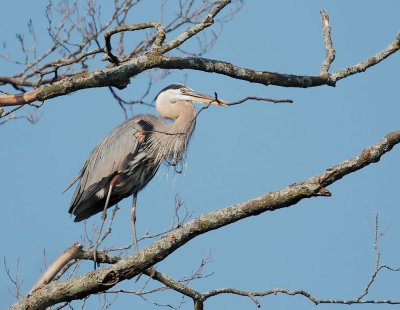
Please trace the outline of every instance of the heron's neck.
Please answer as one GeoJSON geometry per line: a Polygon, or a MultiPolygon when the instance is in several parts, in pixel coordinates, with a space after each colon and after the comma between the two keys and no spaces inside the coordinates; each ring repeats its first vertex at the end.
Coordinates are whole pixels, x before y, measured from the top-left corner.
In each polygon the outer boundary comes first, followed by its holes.
{"type": "Polygon", "coordinates": [[[176,119],[170,124],[168,124],[169,129],[168,131],[173,134],[176,133],[181,134],[186,133],[190,136],[195,124],[195,111],[194,107],[191,107],[191,109],[188,108],[180,113],[177,119],[176,119]]]}
{"type": "Polygon", "coordinates": [[[166,160],[171,164],[176,165],[180,163],[184,160],[187,146],[195,125],[195,110],[193,106],[191,108],[181,109],[178,117],[171,123],[165,123],[163,129],[152,136],[152,147],[156,160],[160,162],[166,160]]]}

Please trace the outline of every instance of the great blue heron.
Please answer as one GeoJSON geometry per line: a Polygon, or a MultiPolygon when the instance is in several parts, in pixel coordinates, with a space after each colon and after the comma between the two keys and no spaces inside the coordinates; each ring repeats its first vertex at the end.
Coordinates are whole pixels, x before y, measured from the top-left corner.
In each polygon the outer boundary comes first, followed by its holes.
{"type": "Polygon", "coordinates": [[[137,193],[153,178],[163,160],[175,165],[182,162],[190,137],[195,126],[195,108],[191,102],[197,102],[220,105],[224,105],[221,101],[211,96],[200,94],[181,84],[173,84],[163,89],[156,97],[156,109],[163,118],[174,120],[171,124],[151,114],[139,114],[124,122],[113,130],[95,147],[86,160],[79,175],[67,189],[79,179],[80,181],[73,196],[68,212],[75,216],[75,223],[84,220],[99,212],[103,211],[102,223],[104,221],[106,210],[128,196],[133,195],[133,202],[131,212],[131,222],[136,252],[138,251],[135,227],[135,212],[137,193]]]}

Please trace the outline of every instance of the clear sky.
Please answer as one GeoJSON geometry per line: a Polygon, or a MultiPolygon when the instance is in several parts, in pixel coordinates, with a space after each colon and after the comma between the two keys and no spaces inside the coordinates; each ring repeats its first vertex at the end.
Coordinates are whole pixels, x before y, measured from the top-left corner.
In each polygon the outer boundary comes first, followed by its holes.
{"type": "MultiPolygon", "coordinates": [[[[137,234],[161,231],[170,225],[175,196],[179,194],[186,206],[195,216],[253,198],[323,172],[327,168],[352,157],[400,126],[399,77],[400,57],[398,53],[365,72],[340,81],[335,88],[325,86],[312,89],[291,89],[253,84],[218,75],[186,70],[173,72],[165,79],[155,84],[148,98],[152,100],[159,90],[174,82],[183,82],[199,92],[213,94],[216,90],[220,98],[233,102],[249,95],[293,99],[295,103],[276,105],[264,102],[249,102],[229,108],[213,107],[201,113],[189,148],[186,170],[178,175],[164,167],[137,198],[137,234]]],[[[353,299],[361,294],[374,268],[373,230],[374,212],[378,210],[382,229],[390,225],[388,232],[380,240],[381,262],[399,268],[400,207],[399,184],[400,148],[396,147],[379,162],[347,177],[329,187],[333,197],[307,199],[289,208],[250,218],[198,237],[157,265],[157,269],[179,279],[197,269],[203,257],[211,253],[212,262],[204,268],[209,277],[192,282],[192,287],[203,292],[216,288],[229,287],[252,291],[262,291],[278,287],[311,292],[316,298],[353,299]]],[[[17,259],[24,295],[30,289],[44,268],[43,251],[48,264],[85,233],[83,223],[74,223],[67,212],[73,190],[60,194],[79,171],[86,157],[102,137],[124,120],[124,114],[106,89],[91,89],[46,101],[39,111],[40,121],[34,125],[22,119],[11,121],[0,127],[0,202],[2,214],[0,218],[1,252],[13,274],[17,259]]],[[[225,24],[214,47],[205,57],[228,61],[252,69],[309,75],[317,74],[325,53],[321,35],[320,10],[325,9],[329,13],[336,56],[331,71],[354,64],[371,56],[391,43],[399,30],[400,1],[285,1],[247,1],[233,20],[225,24]]],[[[27,33],[27,20],[32,19],[43,50],[50,44],[46,36],[45,1],[2,0],[1,5],[0,33],[12,54],[18,57],[19,49],[14,33],[27,33]]],[[[106,245],[122,246],[132,241],[129,220],[131,197],[120,202],[112,233],[106,245]]],[[[376,280],[367,299],[399,299],[399,275],[384,271],[376,280]]],[[[258,299],[264,309],[310,309],[314,305],[303,297],[289,297],[278,295],[258,299]]],[[[244,297],[222,295],[206,301],[206,309],[253,309],[253,301],[244,297]]],[[[127,22],[132,23],[159,19],[158,0],[140,6],[127,22]]],[[[119,94],[131,101],[141,96],[148,80],[146,73],[131,79],[131,84],[119,94]]],[[[0,267],[0,308],[4,309],[15,301],[8,291],[12,285],[0,267]]],[[[141,309],[155,309],[137,296],[120,296],[112,310],[134,305],[141,309]]],[[[168,292],[149,297],[160,303],[180,303],[180,294],[168,292]]],[[[22,69],[0,59],[0,75],[14,74],[22,69]]],[[[139,290],[144,279],[137,283],[128,280],[119,287],[139,290]]],[[[154,108],[134,105],[133,113],[156,113],[154,108]]],[[[387,305],[352,306],[361,309],[388,309],[387,305]]],[[[90,309],[98,308],[99,298],[94,295],[89,303],[90,309]]],[[[318,309],[349,309],[345,306],[320,305],[318,309]]],[[[88,220],[88,227],[99,223],[100,215],[88,220]]],[[[196,47],[196,38],[185,45],[189,49],[196,47]]],[[[183,309],[192,309],[191,300],[186,299],[183,309]]],[[[91,268],[92,263],[84,263],[82,272],[91,268]]],[[[172,0],[167,10],[174,14],[172,0]]]]}

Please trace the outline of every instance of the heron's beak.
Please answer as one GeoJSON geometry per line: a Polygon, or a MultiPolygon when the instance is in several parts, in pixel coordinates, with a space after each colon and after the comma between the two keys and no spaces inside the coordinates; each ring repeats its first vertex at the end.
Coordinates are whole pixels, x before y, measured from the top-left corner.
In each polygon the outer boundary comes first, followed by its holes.
{"type": "Polygon", "coordinates": [[[186,94],[190,96],[192,101],[202,103],[217,105],[224,106],[228,106],[226,101],[216,98],[218,97],[213,97],[206,95],[193,92],[194,93],[186,94]]]}

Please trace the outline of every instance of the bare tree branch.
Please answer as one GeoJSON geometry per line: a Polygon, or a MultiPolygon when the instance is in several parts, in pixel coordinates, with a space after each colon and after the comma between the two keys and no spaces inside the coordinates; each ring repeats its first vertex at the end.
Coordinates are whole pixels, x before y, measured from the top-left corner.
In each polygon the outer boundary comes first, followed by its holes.
{"type": "MultiPolygon", "coordinates": [[[[106,38],[106,44],[112,34],[125,30],[134,30],[146,27],[154,27],[158,28],[154,46],[145,55],[137,55],[118,66],[89,72],[83,72],[64,78],[49,85],[44,85],[36,89],[21,94],[0,96],[0,107],[27,104],[36,101],[42,101],[74,92],[82,89],[98,87],[108,87],[112,86],[122,89],[130,83],[130,78],[142,72],[153,68],[176,69],[189,69],[222,74],[233,78],[266,85],[273,85],[287,87],[314,87],[324,85],[335,86],[337,81],[353,74],[362,72],[383,60],[400,49],[400,32],[390,45],[380,52],[364,61],[331,74],[327,74],[329,64],[333,61],[331,47],[328,18],[327,12],[322,12],[323,29],[325,45],[328,49],[328,55],[323,62],[321,74],[314,76],[286,74],[264,71],[257,71],[237,66],[227,62],[197,57],[171,57],[162,55],[179,46],[188,39],[213,23],[213,19],[230,1],[219,1],[219,4],[204,20],[183,32],[171,41],[162,45],[164,32],[161,25],[154,23],[150,23],[119,27],[111,31],[106,38]]],[[[107,49],[109,58],[113,58],[110,45],[107,49]]],[[[119,63],[114,55],[114,62],[119,63]]]]}
{"type": "Polygon", "coordinates": [[[266,85],[271,85],[287,87],[298,87],[302,88],[313,87],[324,85],[334,86],[334,82],[328,78],[320,76],[305,76],[264,71],[257,71],[237,66],[227,62],[199,57],[168,57],[164,56],[159,66],[160,68],[169,69],[189,69],[206,72],[222,74],[233,78],[266,85]]]}
{"type": "MultiPolygon", "coordinates": [[[[379,238],[383,236],[384,232],[382,233],[379,232],[379,221],[378,212],[376,212],[375,215],[374,236],[374,242],[373,247],[375,252],[376,258],[375,265],[375,269],[372,274],[370,279],[365,288],[363,292],[357,299],[357,301],[361,301],[369,292],[369,290],[374,282],[380,270],[385,269],[392,271],[398,272],[400,271],[400,267],[396,268],[391,267],[384,264],[382,266],[380,263],[381,254],[378,247],[378,242],[379,238]]],[[[399,304],[400,304],[400,301],[394,303],[399,304]]]]}
{"type": "Polygon", "coordinates": [[[223,0],[218,3],[216,8],[209,14],[208,14],[204,20],[181,33],[178,37],[167,43],[162,46],[160,52],[163,54],[181,45],[187,40],[195,35],[204,29],[210,26],[214,23],[214,17],[225,7],[232,1],[230,0],[223,0]]]}
{"type": "Polygon", "coordinates": [[[311,301],[316,305],[321,304],[343,304],[347,305],[356,304],[400,304],[400,301],[390,300],[360,300],[356,299],[350,300],[328,299],[319,299],[313,296],[309,293],[305,291],[301,290],[292,291],[292,290],[282,288],[278,288],[261,292],[254,292],[244,291],[232,288],[225,288],[221,289],[213,290],[202,295],[207,299],[207,298],[221,294],[233,294],[242,296],[246,296],[250,298],[255,302],[258,307],[260,307],[259,302],[254,297],[264,297],[270,295],[275,295],[279,293],[288,295],[290,296],[301,295],[307,298],[311,301]]]}
{"type": "Polygon", "coordinates": [[[29,308],[34,309],[41,309],[60,302],[81,298],[91,294],[107,290],[123,280],[130,279],[144,271],[165,258],[170,254],[197,236],[230,224],[245,218],[268,211],[272,211],[294,205],[302,199],[320,196],[330,196],[329,192],[325,187],[339,180],[343,177],[372,163],[378,162],[383,155],[391,150],[396,144],[400,143],[400,130],[389,133],[375,144],[367,148],[354,158],[344,161],[320,174],[303,181],[297,184],[293,184],[280,190],[268,193],[252,200],[234,205],[202,215],[181,227],[167,237],[159,240],[134,255],[120,260],[111,266],[87,273],[87,274],[63,281],[51,283],[47,285],[18,301],[11,309],[29,308]]]}
{"type": "Polygon", "coordinates": [[[82,250],[83,246],[77,242],[72,245],[59,256],[47,269],[42,275],[29,292],[28,295],[45,285],[48,284],[67,263],[77,257],[82,250]]]}
{"type": "Polygon", "coordinates": [[[1,95],[0,98],[0,106],[15,106],[27,104],[34,102],[38,100],[38,95],[40,91],[40,89],[36,89],[29,91],[22,94],[14,95],[1,95]]]}
{"type": "MultiPolygon", "coordinates": [[[[400,301],[390,300],[362,300],[368,293],[370,288],[375,280],[377,275],[382,269],[386,269],[397,272],[400,271],[400,268],[393,268],[386,265],[380,265],[380,253],[378,247],[378,239],[385,233],[379,233],[378,216],[377,212],[375,216],[374,235],[374,248],[376,255],[376,266],[367,285],[363,292],[358,298],[346,300],[334,299],[319,299],[304,290],[293,291],[285,288],[277,288],[261,292],[253,292],[245,291],[233,288],[224,288],[212,290],[205,293],[202,293],[189,287],[180,281],[176,281],[167,275],[156,270],[152,267],[144,271],[143,273],[155,280],[176,291],[192,299],[196,308],[200,310],[203,306],[203,303],[209,298],[223,294],[231,294],[248,297],[254,302],[257,307],[262,307],[256,298],[257,297],[264,297],[270,295],[275,295],[279,293],[291,296],[300,295],[304,296],[315,304],[344,304],[348,305],[355,304],[400,304],[400,301]]],[[[106,263],[115,263],[121,260],[119,257],[112,257],[102,256],[101,262],[106,263]]],[[[108,293],[116,293],[120,292],[125,293],[132,293],[138,295],[144,294],[144,292],[138,291],[114,290],[112,291],[108,291],[108,293]]],[[[84,259],[94,259],[90,252],[86,252],[90,256],[83,256],[84,259]]]]}
{"type": "Polygon", "coordinates": [[[149,22],[145,23],[132,25],[125,25],[113,28],[104,35],[105,43],[105,51],[107,55],[109,60],[119,66],[120,60],[110,52],[112,48],[110,40],[113,35],[117,33],[128,31],[133,31],[150,28],[155,28],[157,31],[154,42],[155,47],[160,47],[163,42],[165,38],[165,31],[164,27],[160,24],[155,22],[149,22]]]}
{"type": "Polygon", "coordinates": [[[5,270],[5,272],[7,276],[14,286],[15,291],[13,294],[9,289],[9,291],[17,300],[21,298],[23,296],[21,292],[22,282],[19,278],[19,265],[20,259],[18,258],[16,262],[15,273],[15,275],[13,276],[7,264],[6,259],[7,258],[3,257],[3,262],[5,270]]]}
{"type": "Polygon", "coordinates": [[[320,76],[321,75],[329,74],[328,73],[330,66],[334,60],[335,58],[335,51],[333,47],[331,35],[331,28],[329,24],[329,17],[326,11],[322,9],[321,14],[322,30],[326,55],[321,66],[320,72],[320,76]]]}
{"type": "Polygon", "coordinates": [[[400,49],[400,32],[399,32],[393,42],[384,49],[376,54],[365,60],[355,65],[341,69],[331,75],[332,80],[337,81],[352,75],[366,71],[369,68],[377,64],[396,52],[400,49]]]}
{"type": "MultiPolygon", "coordinates": [[[[5,85],[13,87],[16,94],[0,91],[0,125],[12,118],[25,118],[32,122],[38,121],[36,115],[16,116],[12,113],[26,105],[40,107],[46,100],[88,88],[108,87],[128,118],[124,105],[140,104],[148,94],[153,81],[152,75],[144,95],[138,100],[123,100],[112,87],[123,89],[129,84],[131,78],[143,72],[154,73],[154,69],[188,69],[221,74],[237,79],[265,85],[306,88],[324,85],[335,86],[336,82],[351,75],[362,72],[382,61],[400,49],[400,32],[391,44],[373,56],[352,66],[328,73],[335,58],[328,13],[321,10],[322,35],[326,54],[317,75],[298,75],[248,69],[228,62],[201,57],[215,42],[217,36],[204,30],[219,21],[217,17],[233,1],[227,0],[205,0],[199,8],[194,8],[195,0],[177,1],[178,13],[168,22],[149,22],[125,25],[129,10],[141,0],[114,0],[115,8],[105,23],[101,22],[96,2],[88,0],[83,15],[78,10],[78,1],[64,1],[57,7],[50,0],[46,13],[49,34],[52,40],[51,46],[41,55],[37,55],[38,40],[32,22],[27,23],[30,39],[18,34],[17,39],[23,55],[21,60],[13,59],[9,54],[0,56],[10,62],[25,66],[21,72],[13,76],[0,76],[0,86],[5,85]],[[149,29],[145,31],[146,36],[125,54],[124,35],[129,31],[149,29]],[[89,70],[88,62],[101,55],[111,63],[98,70],[89,70]],[[196,53],[184,50],[181,46],[192,37],[199,40],[200,51],[196,53]],[[116,33],[119,37],[113,53],[112,38],[116,33]],[[174,37],[165,43],[166,34],[174,32],[174,37]],[[4,113],[3,107],[16,106],[4,113]],[[199,34],[207,36],[202,42],[199,38],[199,34]],[[53,57],[57,51],[62,56],[53,57]],[[181,53],[192,57],[180,57],[181,53]],[[77,35],[82,39],[75,42],[77,35]],[[59,13],[56,18],[52,12],[59,13]],[[104,42],[99,39],[104,35],[104,42]],[[41,105],[34,105],[37,100],[41,105]]],[[[193,299],[195,309],[203,309],[204,301],[210,297],[229,293],[248,297],[260,308],[257,297],[280,293],[288,295],[302,295],[316,304],[325,303],[349,304],[368,303],[400,304],[400,301],[386,300],[364,300],[378,273],[383,269],[394,271],[400,270],[380,263],[378,218],[376,214],[374,247],[376,255],[375,268],[364,290],[357,299],[349,300],[319,299],[302,290],[295,291],[278,288],[262,292],[251,292],[230,288],[224,288],[201,293],[189,287],[188,283],[197,276],[176,280],[154,269],[154,265],[197,236],[235,222],[250,216],[291,206],[305,198],[331,195],[326,187],[345,176],[379,160],[382,156],[400,142],[400,130],[389,134],[357,156],[328,169],[323,173],[277,191],[268,193],[260,197],[203,215],[184,225],[179,218],[166,231],[150,236],[147,232],[143,239],[168,234],[136,254],[125,258],[109,255],[111,251],[125,249],[129,247],[99,251],[96,258],[91,251],[82,251],[82,246],[77,243],[63,253],[46,271],[27,295],[10,308],[41,309],[61,302],[60,308],[67,307],[72,299],[83,299],[82,308],[90,294],[107,291],[118,283],[142,273],[165,285],[152,290],[157,291],[170,288],[193,299]],[[110,266],[59,282],[51,282],[54,277],[58,278],[71,267],[76,271],[79,265],[79,259],[91,260],[109,264],[110,266]]],[[[247,100],[261,100],[275,103],[294,102],[290,99],[277,99],[251,96],[225,105],[241,104],[247,100]]],[[[13,277],[5,263],[7,274],[16,287],[16,295],[20,297],[20,283],[17,276],[13,277]]],[[[241,7],[240,5],[219,20],[229,19],[241,7]]],[[[101,304],[105,310],[113,302],[104,297],[101,304]]],[[[99,243],[111,232],[111,218],[106,232],[99,243]]],[[[165,2],[161,3],[162,17],[165,2]]],[[[89,245],[94,241],[88,237],[89,245]]],[[[144,299],[142,290],[139,295],[144,299]]],[[[206,107],[197,112],[196,116],[206,107]]]]}
{"type": "Polygon", "coordinates": [[[227,106],[236,105],[240,104],[248,100],[263,101],[265,101],[275,103],[293,103],[293,100],[291,99],[277,99],[265,97],[249,96],[247,97],[246,97],[237,101],[228,103],[225,103],[227,106]]]}
{"type": "Polygon", "coordinates": [[[370,288],[374,282],[378,273],[383,269],[387,269],[395,272],[399,272],[400,268],[393,268],[386,265],[380,265],[380,253],[378,247],[378,239],[384,234],[379,232],[378,211],[375,215],[374,236],[374,243],[373,245],[376,256],[376,262],[375,269],[372,274],[370,279],[361,295],[357,298],[348,300],[330,299],[319,299],[313,296],[309,293],[302,290],[295,291],[287,290],[289,289],[278,288],[261,292],[249,292],[231,288],[227,288],[212,290],[201,295],[202,302],[211,297],[221,294],[232,294],[249,297],[255,302],[258,307],[261,307],[255,297],[262,297],[270,295],[275,295],[278,293],[284,294],[292,296],[301,295],[307,298],[316,305],[321,304],[343,304],[347,305],[356,304],[392,304],[390,305],[400,304],[400,300],[363,300],[364,297],[368,295],[370,288]]]}

